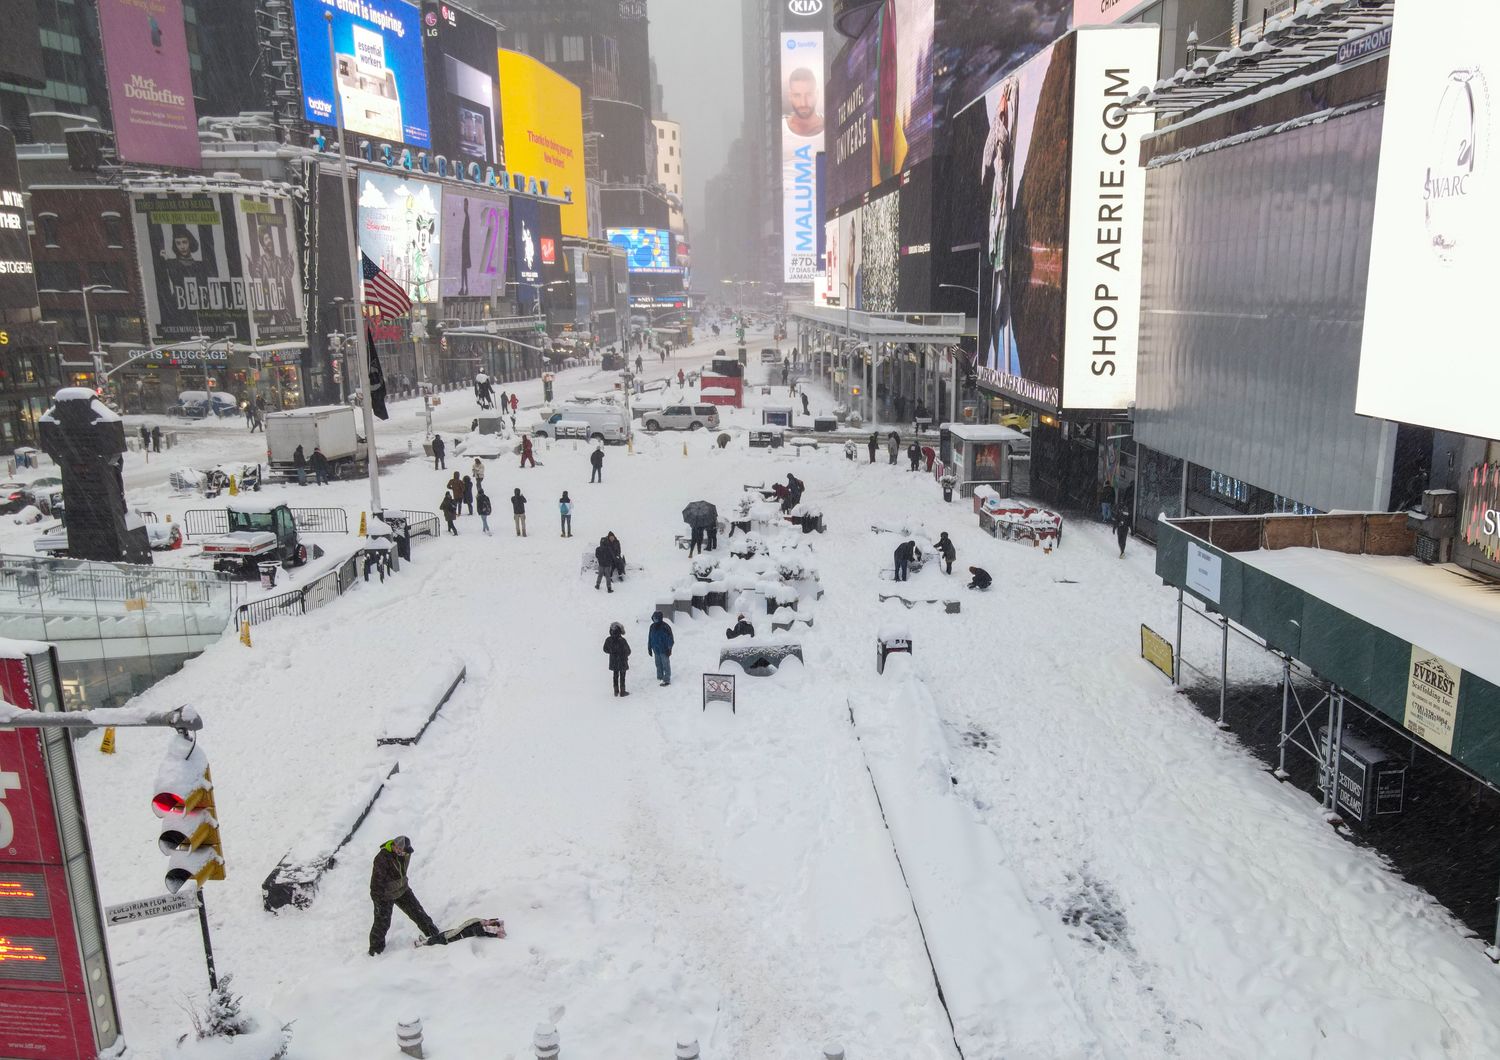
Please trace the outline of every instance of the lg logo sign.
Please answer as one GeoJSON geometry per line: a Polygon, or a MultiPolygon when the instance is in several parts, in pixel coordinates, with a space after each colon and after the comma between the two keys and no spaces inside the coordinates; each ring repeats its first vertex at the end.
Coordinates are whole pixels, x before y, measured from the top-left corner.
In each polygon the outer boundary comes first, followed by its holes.
{"type": "Polygon", "coordinates": [[[806,16],[818,14],[823,8],[823,0],[788,0],[788,10],[795,15],[806,16]]]}
{"type": "Polygon", "coordinates": [[[13,790],[19,790],[21,786],[19,774],[14,772],[0,771],[0,848],[9,848],[14,840],[14,822],[5,804],[4,799],[7,792],[13,790]]]}

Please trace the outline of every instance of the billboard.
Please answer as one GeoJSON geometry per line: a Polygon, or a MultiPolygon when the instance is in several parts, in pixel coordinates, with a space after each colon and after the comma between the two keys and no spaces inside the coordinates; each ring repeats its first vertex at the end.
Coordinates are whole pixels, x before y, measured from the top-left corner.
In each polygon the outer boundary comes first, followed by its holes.
{"type": "Polygon", "coordinates": [[[197,169],[201,158],[182,4],[181,0],[97,0],[106,76],[118,156],[121,161],[197,169]]]}
{"type": "Polygon", "coordinates": [[[296,230],[288,198],[258,195],[236,197],[240,231],[240,243],[246,253],[247,301],[253,341],[257,345],[293,341],[300,343],[305,340],[303,297],[296,230]]]}
{"type": "Polygon", "coordinates": [[[896,311],[899,285],[900,241],[899,233],[900,207],[900,192],[895,189],[863,206],[859,212],[863,253],[860,263],[860,298],[855,308],[871,312],[891,312],[896,311]]]}
{"type": "Polygon", "coordinates": [[[501,297],[505,294],[506,268],[509,239],[510,209],[509,198],[475,194],[446,185],[442,189],[441,241],[439,291],[442,297],[501,297]]]}
{"type": "Polygon", "coordinates": [[[669,230],[649,228],[611,228],[606,230],[606,237],[609,242],[625,250],[628,272],[674,272],[671,245],[672,236],[669,230]]]}
{"type": "Polygon", "coordinates": [[[512,256],[517,287],[517,306],[523,313],[536,311],[539,305],[543,268],[540,251],[540,214],[538,201],[528,198],[516,197],[511,200],[511,234],[512,256]]]}
{"type": "Polygon", "coordinates": [[[14,136],[8,128],[0,125],[0,309],[35,309],[39,303],[22,185],[18,166],[14,136]]]}
{"type": "Polygon", "coordinates": [[[137,193],[132,195],[132,210],[138,252],[149,257],[142,270],[147,320],[151,341],[161,344],[181,342],[197,336],[247,343],[251,340],[240,234],[232,195],[225,193],[137,193]]]}
{"type": "Polygon", "coordinates": [[[932,309],[932,228],[931,173],[933,164],[929,161],[911,168],[902,175],[900,188],[899,227],[899,290],[896,307],[904,311],[932,309]]]}
{"type": "Polygon", "coordinates": [[[1073,0],[1073,11],[1072,22],[1074,27],[1109,24],[1117,22],[1131,13],[1133,9],[1140,7],[1147,0],[1073,0]]]}
{"type": "Polygon", "coordinates": [[[816,271],[817,215],[816,160],[824,146],[824,117],[821,112],[824,87],[823,36],[821,32],[781,33],[781,82],[782,116],[780,127],[783,215],[783,280],[789,283],[810,283],[816,271]]]}
{"type": "Polygon", "coordinates": [[[933,141],[933,100],[934,0],[885,0],[860,37],[848,43],[833,64],[828,96],[834,109],[835,140],[831,150],[829,203],[841,205],[899,175],[905,169],[931,156],[933,141]]]}
{"type": "Polygon", "coordinates": [[[295,17],[305,119],[328,128],[336,125],[335,92],[342,106],[346,131],[422,148],[432,147],[428,121],[427,90],[418,10],[403,0],[295,0],[295,17]],[[331,57],[324,12],[332,15],[333,53],[331,57]]]}
{"type": "Polygon", "coordinates": [[[587,198],[585,184],[581,93],[577,86],[527,54],[501,49],[498,54],[499,75],[504,88],[501,98],[504,144],[509,172],[549,182],[549,195],[560,198],[571,190],[572,202],[561,207],[561,234],[581,238],[588,237],[587,198]]]}
{"type": "Polygon", "coordinates": [[[496,25],[449,3],[425,0],[422,12],[423,33],[426,43],[427,74],[431,148],[448,159],[505,167],[505,158],[501,122],[500,85],[498,66],[498,37],[496,25]]]}
{"type": "Polygon", "coordinates": [[[1359,413],[1487,438],[1497,436],[1494,395],[1500,390],[1500,364],[1487,341],[1495,277],[1500,268],[1500,152],[1496,151],[1498,88],[1488,83],[1500,70],[1485,42],[1500,28],[1500,8],[1487,0],[1433,0],[1400,8],[1396,14],[1386,94],[1355,410],[1359,413]]]}
{"type": "Polygon", "coordinates": [[[1068,31],[1076,0],[1029,0],[1025,3],[996,3],[992,0],[944,0],[938,5],[934,35],[934,103],[938,136],[944,136],[954,115],[991,86],[1000,75],[1017,68],[1068,31]]]}
{"type": "Polygon", "coordinates": [[[358,220],[358,241],[361,251],[404,288],[414,303],[432,303],[438,300],[439,222],[439,186],[431,182],[367,171],[359,173],[358,220]]]}

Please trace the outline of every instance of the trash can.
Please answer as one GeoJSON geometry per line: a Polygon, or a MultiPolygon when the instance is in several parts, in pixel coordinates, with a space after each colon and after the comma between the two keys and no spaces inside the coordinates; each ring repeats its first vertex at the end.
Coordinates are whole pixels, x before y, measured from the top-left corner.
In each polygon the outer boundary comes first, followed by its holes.
{"type": "Polygon", "coordinates": [[[263,589],[270,589],[275,587],[277,573],[280,568],[280,564],[275,562],[263,562],[258,564],[261,585],[263,589]]]}
{"type": "Polygon", "coordinates": [[[406,561],[411,561],[411,534],[409,520],[401,511],[386,509],[381,514],[382,520],[391,530],[397,553],[398,559],[406,561]]]}
{"type": "Polygon", "coordinates": [[[912,639],[908,630],[888,629],[880,633],[877,644],[877,673],[883,674],[887,656],[892,653],[901,653],[912,654],[912,639]]]}

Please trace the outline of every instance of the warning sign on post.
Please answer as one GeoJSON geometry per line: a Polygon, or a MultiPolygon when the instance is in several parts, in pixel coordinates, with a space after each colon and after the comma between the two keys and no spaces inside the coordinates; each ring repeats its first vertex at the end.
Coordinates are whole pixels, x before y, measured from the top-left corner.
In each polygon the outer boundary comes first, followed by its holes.
{"type": "Polygon", "coordinates": [[[1405,709],[1404,725],[1411,732],[1446,753],[1451,753],[1460,687],[1461,668],[1413,644],[1411,654],[1405,709]]]}

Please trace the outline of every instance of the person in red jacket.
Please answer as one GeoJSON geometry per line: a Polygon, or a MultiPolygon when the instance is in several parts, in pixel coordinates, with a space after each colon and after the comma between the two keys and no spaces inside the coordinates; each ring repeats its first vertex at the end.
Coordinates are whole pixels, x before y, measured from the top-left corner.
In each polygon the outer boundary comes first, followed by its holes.
{"type": "Polygon", "coordinates": [[[528,436],[522,436],[522,445],[520,467],[524,468],[529,464],[534,468],[536,464],[534,457],[532,439],[528,436]]]}

